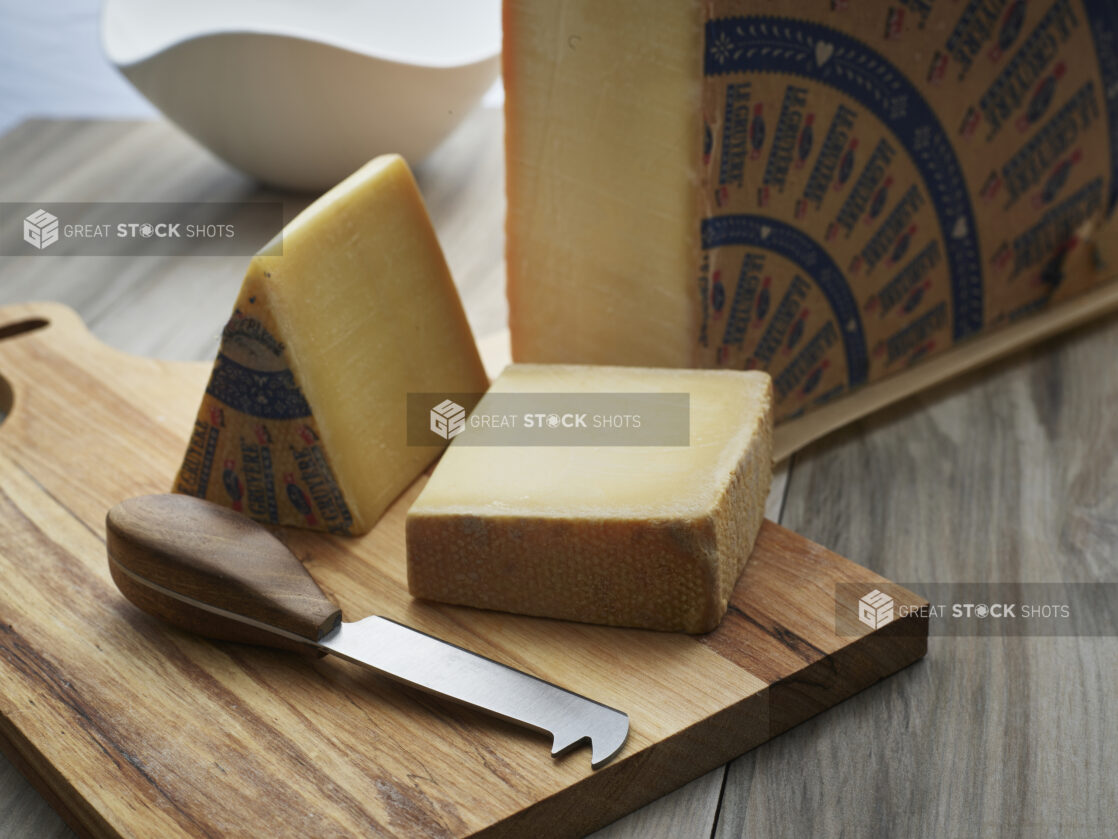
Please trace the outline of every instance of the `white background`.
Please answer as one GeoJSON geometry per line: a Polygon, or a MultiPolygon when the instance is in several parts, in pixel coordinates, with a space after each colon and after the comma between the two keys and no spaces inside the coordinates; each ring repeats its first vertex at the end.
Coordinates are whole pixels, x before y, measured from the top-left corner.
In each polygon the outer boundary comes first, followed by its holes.
{"type": "Polygon", "coordinates": [[[157,112],[110,64],[101,50],[99,30],[100,0],[0,0],[0,133],[6,132],[25,119],[44,116],[67,117],[153,118],[157,112]]]}

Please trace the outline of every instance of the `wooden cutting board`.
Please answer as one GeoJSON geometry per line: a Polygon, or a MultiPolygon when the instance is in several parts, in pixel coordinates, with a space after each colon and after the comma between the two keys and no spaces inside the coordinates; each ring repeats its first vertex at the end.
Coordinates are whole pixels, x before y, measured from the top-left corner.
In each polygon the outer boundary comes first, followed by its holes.
{"type": "MultiPolygon", "coordinates": [[[[370,534],[352,540],[293,530],[280,533],[349,620],[380,613],[629,712],[631,736],[616,760],[592,772],[586,747],[553,760],[547,737],[406,688],[337,659],[317,659],[191,637],[141,613],[119,595],[108,576],[103,521],[108,507],[132,495],[169,490],[209,373],[209,366],[132,358],[96,342],[73,311],[51,303],[0,308],[0,483],[0,745],[80,834],[100,837],[257,836],[580,836],[685,783],[919,659],[926,652],[927,619],[899,617],[879,629],[839,636],[835,624],[855,607],[835,600],[837,582],[864,583],[867,592],[887,580],[767,521],[720,628],[700,637],[572,624],[413,601],[405,585],[404,516],[425,479],[408,489],[370,534]]],[[[889,585],[897,607],[925,602],[911,592],[889,585]]]]}

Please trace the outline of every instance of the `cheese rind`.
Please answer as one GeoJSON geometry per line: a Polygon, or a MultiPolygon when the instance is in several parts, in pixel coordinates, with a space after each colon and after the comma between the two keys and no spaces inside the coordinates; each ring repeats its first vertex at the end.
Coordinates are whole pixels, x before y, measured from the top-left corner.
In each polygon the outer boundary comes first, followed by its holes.
{"type": "MultiPolygon", "coordinates": [[[[417,597],[510,612],[604,624],[696,633],[712,630],[721,619],[761,524],[771,477],[771,382],[767,374],[726,371],[696,371],[554,365],[511,365],[494,384],[490,393],[688,393],[690,397],[690,446],[534,446],[474,447],[452,444],[407,515],[408,590],[417,597]]],[[[486,414],[485,398],[474,413],[486,414]]]]}
{"type": "Polygon", "coordinates": [[[286,227],[282,236],[252,259],[222,343],[174,489],[230,506],[260,521],[352,534],[366,533],[394,499],[440,452],[439,446],[408,446],[405,419],[408,392],[481,392],[488,383],[449,272],[412,175],[399,155],[378,157],[315,202],[286,227]]]}

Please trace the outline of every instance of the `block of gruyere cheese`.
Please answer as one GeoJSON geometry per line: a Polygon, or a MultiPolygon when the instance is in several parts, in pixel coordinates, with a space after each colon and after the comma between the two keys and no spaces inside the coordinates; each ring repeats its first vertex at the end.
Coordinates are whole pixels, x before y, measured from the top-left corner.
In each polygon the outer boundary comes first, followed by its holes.
{"type": "Polygon", "coordinates": [[[376,158],[311,204],[251,261],[231,317],[223,329],[219,351],[174,488],[225,505],[263,522],[354,534],[367,532],[390,503],[442,450],[437,446],[407,446],[404,418],[408,392],[480,392],[488,383],[459,299],[415,181],[402,157],[391,155],[376,158]]]}
{"type": "Polygon", "coordinates": [[[506,99],[508,297],[514,361],[762,369],[772,373],[777,422],[856,393],[861,386],[904,371],[972,337],[1015,324],[1114,278],[1112,273],[1060,268],[1068,251],[1083,246],[1118,194],[1118,4],[1110,0],[839,0],[803,4],[780,0],[703,0],[654,3],[637,0],[505,0],[503,65],[506,99]]]}
{"type": "Polygon", "coordinates": [[[749,556],[761,522],[771,479],[771,379],[762,372],[672,370],[597,366],[513,365],[505,370],[470,416],[486,416],[493,399],[509,394],[687,393],[689,404],[689,445],[468,445],[465,434],[450,445],[406,517],[408,590],[416,597],[516,613],[612,625],[698,633],[712,630],[724,615],[731,592],[749,556]]]}

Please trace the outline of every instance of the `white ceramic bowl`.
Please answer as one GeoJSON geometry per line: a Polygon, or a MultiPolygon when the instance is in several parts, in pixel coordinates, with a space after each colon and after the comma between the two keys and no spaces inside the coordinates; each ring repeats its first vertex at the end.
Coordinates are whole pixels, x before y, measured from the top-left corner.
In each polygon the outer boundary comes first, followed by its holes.
{"type": "Polygon", "coordinates": [[[500,0],[105,0],[102,11],[102,41],[106,54],[121,72],[171,120],[228,163],[272,185],[318,191],[333,185],[378,153],[399,152],[414,164],[431,151],[473,107],[499,74],[500,0]]]}

